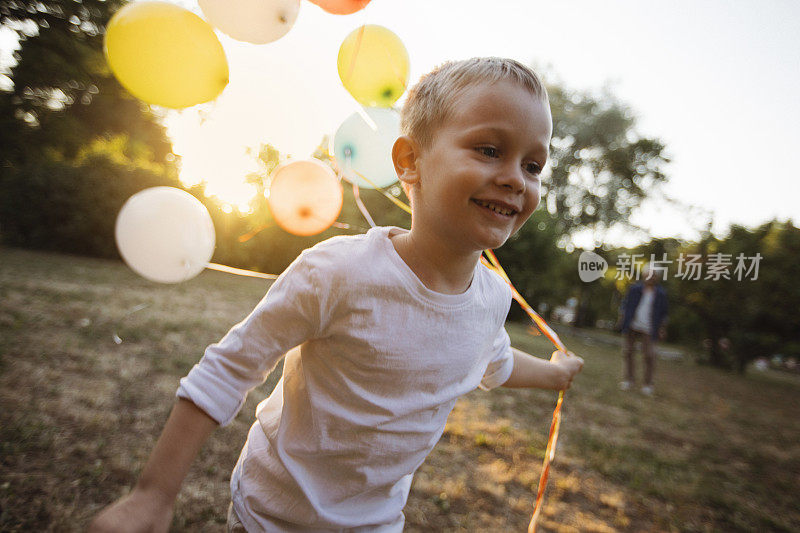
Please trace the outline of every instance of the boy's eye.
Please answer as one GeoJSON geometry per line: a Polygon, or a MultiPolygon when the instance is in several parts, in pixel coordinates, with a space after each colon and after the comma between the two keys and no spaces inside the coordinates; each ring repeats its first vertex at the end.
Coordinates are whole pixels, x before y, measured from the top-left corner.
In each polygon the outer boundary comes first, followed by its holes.
{"type": "Polygon", "coordinates": [[[537,163],[528,163],[524,165],[526,172],[536,175],[540,174],[542,170],[541,166],[537,163]]]}
{"type": "Polygon", "coordinates": [[[486,157],[494,158],[499,156],[499,151],[495,147],[487,146],[482,146],[475,149],[483,155],[488,156],[486,157]]]}

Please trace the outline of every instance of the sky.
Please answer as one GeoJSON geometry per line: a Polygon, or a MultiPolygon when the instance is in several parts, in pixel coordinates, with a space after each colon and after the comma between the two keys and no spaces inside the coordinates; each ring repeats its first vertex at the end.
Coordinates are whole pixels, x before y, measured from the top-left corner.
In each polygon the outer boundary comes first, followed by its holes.
{"type": "MultiPolygon", "coordinates": [[[[339,46],[348,33],[364,23],[383,25],[395,32],[407,46],[411,63],[411,82],[445,60],[491,55],[510,57],[537,67],[542,76],[575,90],[599,92],[607,86],[637,116],[637,133],[664,141],[671,163],[665,167],[669,180],[662,192],[684,204],[674,208],[661,201],[645,202],[631,219],[648,230],[648,236],[620,230],[607,236],[607,244],[632,245],[650,236],[694,239],[710,220],[715,234],[724,235],[731,223],[753,227],[775,218],[800,222],[800,175],[795,159],[800,140],[800,3],[794,0],[610,1],[567,0],[556,2],[497,0],[374,0],[363,10],[350,16],[334,16],[303,0],[295,26],[281,40],[265,45],[244,44],[219,34],[230,64],[230,84],[215,102],[164,115],[177,154],[183,157],[182,177],[186,182],[207,181],[211,193],[243,205],[252,190],[243,184],[243,176],[256,168],[244,149],[268,142],[296,158],[307,158],[325,134],[330,135],[358,106],[339,82],[335,64],[339,46]]],[[[188,0],[173,1],[201,15],[197,4],[188,0]]],[[[576,238],[576,246],[592,246],[585,234],[576,238]]],[[[8,37],[0,34],[0,48],[8,55],[8,37]]]]}

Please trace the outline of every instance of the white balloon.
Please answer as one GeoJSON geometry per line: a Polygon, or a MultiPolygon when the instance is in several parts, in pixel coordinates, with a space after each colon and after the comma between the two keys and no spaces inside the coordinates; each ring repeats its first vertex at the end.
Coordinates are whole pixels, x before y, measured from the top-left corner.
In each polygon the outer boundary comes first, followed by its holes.
{"type": "Polygon", "coordinates": [[[116,242],[121,255],[130,268],[147,279],[163,283],[176,283],[191,279],[205,269],[212,256],[215,245],[215,233],[213,223],[205,206],[188,192],[172,187],[153,187],[136,193],[127,200],[117,217],[115,230],[116,242]]]}
{"type": "Polygon", "coordinates": [[[333,152],[338,166],[347,180],[361,187],[374,188],[371,184],[357,175],[361,174],[380,188],[385,188],[398,180],[391,157],[392,147],[400,132],[400,121],[398,113],[392,109],[386,108],[370,107],[363,109],[374,124],[368,124],[359,112],[352,114],[340,125],[333,139],[333,152]]]}
{"type": "Polygon", "coordinates": [[[210,24],[234,39],[255,44],[263,44],[277,40],[286,34],[293,26],[297,17],[300,4],[300,0],[199,0],[199,5],[210,24]]]}

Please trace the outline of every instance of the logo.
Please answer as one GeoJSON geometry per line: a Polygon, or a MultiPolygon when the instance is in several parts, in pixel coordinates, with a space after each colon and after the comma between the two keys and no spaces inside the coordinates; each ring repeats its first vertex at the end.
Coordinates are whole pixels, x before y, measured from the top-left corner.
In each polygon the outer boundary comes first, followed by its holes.
{"type": "Polygon", "coordinates": [[[579,267],[578,265],[580,279],[584,282],[592,282],[602,277],[608,269],[608,263],[602,256],[590,251],[583,251],[579,257],[579,267]]]}

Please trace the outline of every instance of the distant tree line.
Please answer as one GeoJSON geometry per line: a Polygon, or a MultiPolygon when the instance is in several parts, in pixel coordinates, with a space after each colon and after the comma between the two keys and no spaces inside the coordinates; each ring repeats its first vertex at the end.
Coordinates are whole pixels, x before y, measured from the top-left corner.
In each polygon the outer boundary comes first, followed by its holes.
{"type": "MultiPolygon", "coordinates": [[[[594,251],[608,261],[609,271],[605,277],[587,284],[580,281],[577,274],[580,250],[560,256],[561,268],[540,282],[558,288],[555,302],[562,303],[570,297],[578,297],[586,285],[592,286],[592,298],[587,301],[584,310],[584,324],[619,324],[619,310],[627,290],[636,280],[623,275],[623,266],[633,259],[641,266],[652,259],[666,277],[661,282],[667,291],[670,310],[666,339],[692,347],[698,362],[741,372],[754,359],[779,354],[800,359],[800,316],[794,311],[800,307],[800,261],[800,229],[790,221],[773,220],[754,229],[733,225],[726,236],[716,236],[706,231],[696,243],[669,238],[652,240],[632,248],[599,248],[594,251]],[[687,265],[692,261],[697,269],[687,265]]],[[[530,291],[532,303],[541,301],[536,297],[548,291],[530,291]]],[[[523,280],[526,273],[519,272],[523,280]]]]}

